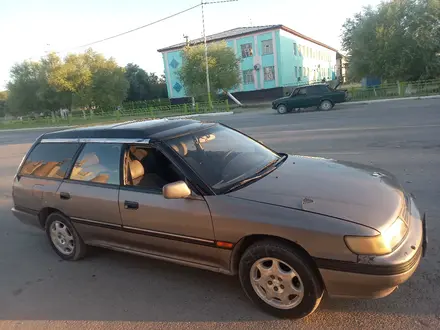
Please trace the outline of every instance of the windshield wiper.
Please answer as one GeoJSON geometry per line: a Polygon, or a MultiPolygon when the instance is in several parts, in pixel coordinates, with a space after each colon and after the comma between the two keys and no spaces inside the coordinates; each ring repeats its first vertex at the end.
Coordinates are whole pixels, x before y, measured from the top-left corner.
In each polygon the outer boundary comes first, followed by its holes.
{"type": "MultiPolygon", "coordinates": [[[[259,179],[265,175],[266,173],[263,174],[255,175],[249,178],[243,180],[234,185],[225,192],[227,193],[237,189],[238,188],[252,181],[255,181],[259,179]]],[[[274,167],[273,170],[275,169],[274,167]]]]}
{"type": "Polygon", "coordinates": [[[287,155],[283,155],[283,156],[270,162],[266,165],[253,176],[249,178],[243,180],[234,185],[226,191],[226,193],[230,192],[250,182],[255,181],[268,174],[275,170],[279,164],[281,164],[287,157],[287,155]],[[272,167],[270,170],[266,171],[266,170],[271,167],[272,167]]]}

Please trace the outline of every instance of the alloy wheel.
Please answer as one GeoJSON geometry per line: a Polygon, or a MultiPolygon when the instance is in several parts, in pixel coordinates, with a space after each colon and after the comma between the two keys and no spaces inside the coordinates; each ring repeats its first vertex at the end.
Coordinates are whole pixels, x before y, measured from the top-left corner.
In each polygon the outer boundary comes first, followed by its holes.
{"type": "Polygon", "coordinates": [[[53,244],[57,250],[61,253],[66,256],[70,255],[74,252],[75,246],[74,236],[69,229],[65,224],[59,221],[53,221],[50,227],[50,237],[53,244]]]}
{"type": "Polygon", "coordinates": [[[252,286],[255,292],[264,302],[273,307],[284,310],[293,308],[299,305],[303,299],[304,295],[304,287],[300,277],[296,271],[288,264],[276,258],[272,258],[271,257],[258,259],[252,266],[250,272],[250,277],[252,286]]]}

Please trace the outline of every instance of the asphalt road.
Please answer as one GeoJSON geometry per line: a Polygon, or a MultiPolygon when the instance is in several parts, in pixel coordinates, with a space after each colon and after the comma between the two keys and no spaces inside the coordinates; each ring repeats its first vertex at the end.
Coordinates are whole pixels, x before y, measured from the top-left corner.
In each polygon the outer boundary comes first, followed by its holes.
{"type": "Polygon", "coordinates": [[[124,329],[128,328],[189,329],[233,328],[248,329],[336,328],[355,329],[391,329],[440,328],[440,259],[439,255],[440,217],[440,99],[428,100],[402,101],[360,106],[341,106],[333,111],[280,115],[270,110],[209,118],[238,128],[280,151],[352,161],[379,166],[396,174],[406,189],[415,195],[419,208],[427,212],[429,223],[429,251],[414,276],[389,297],[377,300],[347,300],[325,299],[317,312],[302,321],[276,320],[256,309],[243,294],[236,278],[95,248],[87,258],[79,262],[62,262],[51,249],[43,232],[24,226],[11,216],[10,184],[16,168],[27,148],[42,131],[0,132],[0,329],[79,329],[124,329]]]}

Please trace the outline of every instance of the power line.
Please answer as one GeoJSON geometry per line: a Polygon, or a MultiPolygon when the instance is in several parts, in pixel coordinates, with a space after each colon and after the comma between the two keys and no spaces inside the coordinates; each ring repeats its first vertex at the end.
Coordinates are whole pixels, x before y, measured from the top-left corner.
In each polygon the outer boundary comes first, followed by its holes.
{"type": "Polygon", "coordinates": [[[218,1],[211,1],[203,2],[203,5],[216,4],[223,3],[232,2],[236,2],[239,0],[220,0],[218,1]]]}
{"type": "MultiPolygon", "coordinates": [[[[179,15],[201,6],[201,4],[197,4],[197,5],[191,7],[173,14],[155,21],[149,23],[144,25],[112,36],[102,39],[76,47],[70,48],[61,51],[55,52],[58,53],[64,52],[66,51],[80,48],[84,48],[92,45],[106,41],[119,37],[150,26],[161,22],[179,15]]],[[[236,0],[226,0],[229,1],[238,1],[236,0]]]]}

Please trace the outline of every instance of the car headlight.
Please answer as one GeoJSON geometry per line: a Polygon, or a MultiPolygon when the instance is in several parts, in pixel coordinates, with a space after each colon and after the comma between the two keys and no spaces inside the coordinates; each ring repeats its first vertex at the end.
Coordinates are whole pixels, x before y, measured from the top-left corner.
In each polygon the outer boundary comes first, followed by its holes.
{"type": "Polygon", "coordinates": [[[408,231],[408,227],[402,219],[399,216],[394,223],[380,234],[381,235],[367,237],[357,236],[345,236],[344,239],[347,246],[353,253],[364,255],[384,255],[392,252],[395,247],[402,241],[408,231]]]}

